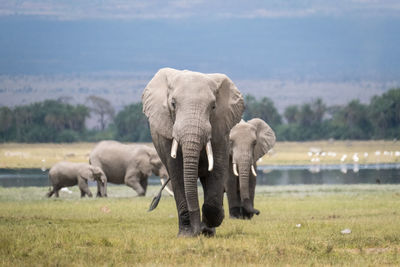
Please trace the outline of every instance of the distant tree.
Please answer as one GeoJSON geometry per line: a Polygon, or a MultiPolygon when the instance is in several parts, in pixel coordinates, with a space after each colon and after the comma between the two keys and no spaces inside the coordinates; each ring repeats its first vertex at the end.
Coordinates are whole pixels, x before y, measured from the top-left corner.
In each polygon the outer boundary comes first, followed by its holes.
{"type": "Polygon", "coordinates": [[[259,101],[256,100],[254,96],[248,94],[245,97],[245,110],[243,114],[243,118],[247,121],[253,118],[259,118],[265,121],[273,128],[275,128],[282,123],[282,119],[274,104],[272,100],[266,97],[264,97],[259,101]]]}
{"type": "Polygon", "coordinates": [[[369,118],[368,113],[368,105],[363,104],[358,101],[360,100],[353,100],[345,106],[334,113],[333,117],[330,121],[330,125],[332,130],[332,137],[339,139],[368,139],[372,136],[373,132],[373,127],[369,118]]]}
{"type": "Polygon", "coordinates": [[[147,119],[142,112],[142,102],[138,102],[127,106],[117,114],[114,120],[115,125],[117,134],[116,135],[116,139],[123,141],[140,142],[147,142],[151,141],[151,137],[147,119]]]}
{"type": "Polygon", "coordinates": [[[115,109],[114,109],[109,101],[103,98],[96,96],[92,95],[86,98],[89,103],[89,105],[90,111],[98,116],[98,121],[100,125],[100,130],[103,130],[102,131],[106,128],[107,124],[111,122],[112,121],[115,114],[115,109]]]}
{"type": "Polygon", "coordinates": [[[47,100],[45,101],[17,107],[13,110],[14,118],[14,131],[15,133],[12,140],[20,142],[64,142],[77,141],[80,139],[80,135],[85,131],[85,121],[89,114],[88,108],[82,105],[73,106],[69,104],[65,104],[55,100],[47,100]]]}
{"type": "Polygon", "coordinates": [[[0,107],[0,142],[3,141],[5,141],[10,138],[12,126],[13,126],[13,113],[11,109],[7,107],[0,107]]]}
{"type": "Polygon", "coordinates": [[[286,107],[284,111],[284,116],[287,122],[290,124],[298,122],[298,120],[299,110],[297,105],[291,105],[287,107],[286,107]]]}
{"type": "Polygon", "coordinates": [[[392,89],[380,96],[374,96],[371,100],[369,107],[369,114],[371,122],[374,127],[374,138],[400,138],[400,88],[396,89],[392,89]]]}

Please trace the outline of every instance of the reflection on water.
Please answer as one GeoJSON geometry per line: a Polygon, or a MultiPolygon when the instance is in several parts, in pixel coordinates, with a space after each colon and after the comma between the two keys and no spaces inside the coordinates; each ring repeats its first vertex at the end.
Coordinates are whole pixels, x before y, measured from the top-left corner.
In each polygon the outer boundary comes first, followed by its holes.
{"type": "MultiPolygon", "coordinates": [[[[43,171],[40,169],[0,169],[0,187],[23,187],[36,186],[41,187],[46,186],[50,186],[50,183],[48,179],[48,170],[43,171]]],[[[154,176],[150,176],[149,184],[160,184],[160,179],[154,176]]],[[[89,185],[95,185],[96,182],[89,181],[89,185]]],[[[112,186],[114,184],[108,184],[112,186]]]]}
{"type": "Polygon", "coordinates": [[[257,184],[266,185],[278,185],[301,184],[350,184],[369,183],[398,184],[400,183],[400,164],[372,164],[368,165],[350,164],[342,164],[340,165],[311,165],[289,166],[263,166],[258,168],[257,184]]]}
{"type": "MultiPolygon", "coordinates": [[[[400,164],[371,164],[367,165],[357,164],[325,165],[315,164],[314,165],[270,166],[259,166],[257,172],[257,184],[264,185],[315,184],[347,184],[370,183],[395,184],[400,184],[400,164]]],[[[0,186],[5,187],[49,186],[48,176],[48,171],[43,171],[40,169],[0,169],[0,186]]],[[[152,176],[149,180],[149,184],[160,184],[159,178],[152,176]]],[[[90,184],[94,184],[92,181],[90,184]]]]}

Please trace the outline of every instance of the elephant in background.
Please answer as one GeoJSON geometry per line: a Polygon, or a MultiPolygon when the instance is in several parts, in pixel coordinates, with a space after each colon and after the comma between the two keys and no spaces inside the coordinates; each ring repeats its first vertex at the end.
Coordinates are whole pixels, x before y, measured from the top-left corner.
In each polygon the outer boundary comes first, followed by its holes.
{"type": "Polygon", "coordinates": [[[179,236],[195,236],[200,234],[215,235],[215,228],[221,224],[224,218],[223,202],[224,180],[228,174],[229,162],[229,133],[231,128],[240,121],[244,108],[243,97],[232,81],[225,74],[205,74],[186,70],[182,71],[169,68],[164,68],[159,70],[145,88],[142,96],[143,110],[149,121],[152,138],[155,147],[170,176],[179,218],[179,236]],[[198,177],[203,187],[204,195],[204,203],[200,214],[197,185],[198,177]]]}
{"type": "Polygon", "coordinates": [[[268,124],[258,118],[247,121],[242,121],[232,128],[229,138],[230,140],[230,159],[229,176],[225,183],[225,189],[227,194],[228,200],[230,217],[234,218],[251,219],[255,213],[257,216],[260,212],[254,208],[254,201],[256,182],[256,161],[270,150],[275,144],[275,134],[268,124]]]}
{"type": "MultiPolygon", "coordinates": [[[[166,169],[162,163],[155,149],[146,145],[130,144],[125,144],[115,141],[100,141],[91,152],[89,157],[89,161],[91,165],[101,168],[107,177],[107,181],[116,184],[125,184],[135,190],[139,196],[144,196],[146,193],[148,182],[148,177],[153,173],[162,179],[166,179],[169,177],[166,169]]],[[[98,183],[98,189],[97,196],[101,196],[100,192],[103,190],[103,185],[98,183]]],[[[107,196],[107,189],[105,189],[105,196],[107,196]]]]}
{"type": "MultiPolygon", "coordinates": [[[[54,193],[56,197],[59,197],[59,190],[64,187],[74,186],[78,184],[79,188],[81,192],[81,198],[88,194],[88,197],[92,197],[92,194],[88,186],[88,180],[95,181],[99,184],[106,184],[106,178],[103,172],[100,168],[92,166],[86,163],[60,162],[52,167],[49,172],[48,177],[53,187],[54,188],[47,193],[47,197],[51,197],[54,193]]],[[[102,190],[99,194],[103,195],[106,193],[102,190]]]]}

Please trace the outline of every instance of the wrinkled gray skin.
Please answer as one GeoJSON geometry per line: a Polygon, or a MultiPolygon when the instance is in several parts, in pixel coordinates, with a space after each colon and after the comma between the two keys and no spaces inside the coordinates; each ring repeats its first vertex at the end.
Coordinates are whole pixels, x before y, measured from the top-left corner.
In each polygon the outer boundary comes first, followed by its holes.
{"type": "MultiPolygon", "coordinates": [[[[168,179],[168,174],[166,169],[163,165],[155,149],[146,145],[130,144],[125,144],[115,141],[100,141],[91,152],[89,158],[90,165],[96,166],[102,169],[107,177],[107,181],[116,184],[125,184],[135,190],[139,196],[144,196],[146,193],[148,182],[148,177],[153,173],[161,178],[168,179]]],[[[97,196],[101,196],[100,193],[102,189],[103,185],[98,183],[98,189],[97,196]]],[[[106,195],[107,197],[107,189],[105,188],[106,195]]]]}
{"type": "MultiPolygon", "coordinates": [[[[74,186],[78,184],[79,188],[81,192],[81,198],[88,194],[88,197],[92,197],[92,193],[90,191],[88,187],[88,180],[99,182],[97,183],[105,184],[106,178],[104,174],[100,168],[94,167],[86,163],[60,162],[52,167],[49,172],[49,179],[53,187],[53,189],[47,193],[47,197],[51,197],[54,193],[56,197],[59,197],[59,190],[64,187],[74,186]]],[[[104,196],[104,190],[100,193],[104,196]]]]}
{"type": "Polygon", "coordinates": [[[222,223],[224,216],[223,203],[224,179],[228,175],[229,159],[229,131],[235,124],[239,122],[244,108],[244,104],[242,96],[233,83],[225,74],[206,74],[189,71],[181,71],[169,68],[165,68],[158,71],[145,89],[142,96],[143,110],[149,121],[152,138],[155,147],[170,176],[178,213],[179,223],[179,236],[195,236],[200,234],[215,235],[215,228],[222,223]],[[197,179],[200,178],[204,193],[204,203],[202,207],[202,221],[200,217],[200,212],[197,188],[197,179]],[[206,155],[205,146],[209,140],[211,144],[214,162],[212,171],[208,171],[209,163],[206,155]],[[178,144],[176,158],[171,157],[171,149],[174,138],[178,144]]]}
{"type": "Polygon", "coordinates": [[[227,194],[229,207],[230,217],[232,218],[251,219],[255,213],[257,216],[260,212],[254,208],[254,200],[256,183],[256,179],[251,170],[251,164],[256,172],[256,161],[270,150],[275,144],[275,135],[273,130],[261,119],[256,118],[245,122],[243,120],[234,127],[232,129],[230,133],[230,158],[229,177],[226,182],[225,186],[227,194]],[[237,173],[239,176],[235,176],[233,169],[233,163],[237,164],[237,173]]]}

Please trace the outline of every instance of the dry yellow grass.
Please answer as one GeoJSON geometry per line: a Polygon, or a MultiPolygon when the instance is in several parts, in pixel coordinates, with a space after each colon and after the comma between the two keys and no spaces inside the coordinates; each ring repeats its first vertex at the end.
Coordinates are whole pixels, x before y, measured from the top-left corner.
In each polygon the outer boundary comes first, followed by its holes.
{"type": "Polygon", "coordinates": [[[341,163],[341,159],[345,154],[347,156],[343,163],[353,163],[353,157],[356,152],[359,159],[358,164],[385,163],[389,163],[400,162],[400,156],[396,156],[396,151],[400,154],[400,142],[388,141],[313,141],[311,142],[278,142],[274,147],[273,151],[263,157],[259,165],[272,165],[277,164],[281,165],[316,164],[336,164],[341,163]],[[311,150],[319,150],[321,151],[317,157],[314,152],[312,156],[307,153],[311,150]],[[313,158],[319,160],[312,162],[313,158]],[[375,154],[379,151],[380,155],[375,154]],[[332,153],[336,153],[335,157],[332,153]],[[367,157],[364,153],[368,153],[367,157]]]}
{"type": "MultiPolygon", "coordinates": [[[[340,159],[345,153],[347,156],[345,163],[352,163],[354,153],[358,153],[359,161],[360,164],[371,163],[381,163],[400,162],[400,156],[396,156],[396,151],[400,151],[400,142],[386,141],[336,141],[332,142],[326,141],[316,141],[312,142],[278,142],[274,148],[273,152],[263,157],[259,165],[265,165],[306,164],[310,164],[312,158],[316,158],[315,153],[311,158],[307,153],[313,148],[318,149],[325,152],[326,156],[318,155],[319,164],[336,164],[341,162],[340,159]],[[336,156],[328,156],[328,152],[335,152],[336,156]],[[376,155],[375,151],[380,151],[381,155],[376,155]],[[364,153],[368,153],[368,157],[364,157],[364,153]]],[[[88,162],[88,157],[90,152],[96,143],[49,144],[35,144],[7,143],[0,145],[0,168],[39,168],[44,167],[49,168],[57,162],[64,160],[76,162],[88,162]]]]}

